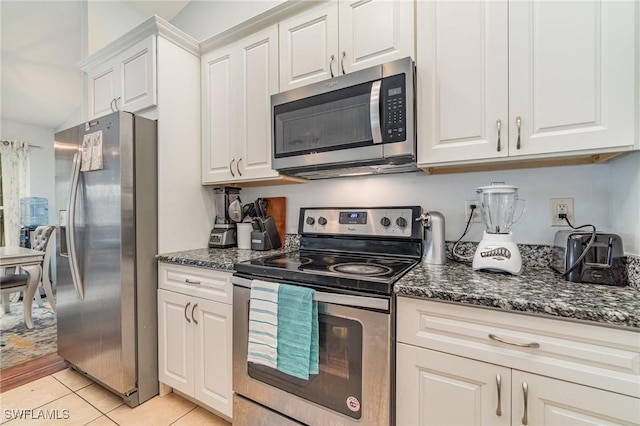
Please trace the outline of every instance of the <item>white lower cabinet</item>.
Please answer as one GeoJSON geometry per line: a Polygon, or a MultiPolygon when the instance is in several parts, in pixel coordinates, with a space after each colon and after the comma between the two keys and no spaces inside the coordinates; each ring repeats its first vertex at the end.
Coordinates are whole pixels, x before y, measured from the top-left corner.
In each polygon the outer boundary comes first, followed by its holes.
{"type": "Polygon", "coordinates": [[[396,379],[397,425],[640,425],[640,333],[516,314],[400,297],[398,301],[398,333],[396,379]]]}
{"type": "Polygon", "coordinates": [[[224,290],[231,294],[230,273],[174,265],[160,264],[159,269],[158,311],[159,346],[159,381],[192,398],[201,404],[232,419],[232,306],[226,297],[224,290]],[[211,283],[220,283],[220,289],[211,288],[211,283]]]}

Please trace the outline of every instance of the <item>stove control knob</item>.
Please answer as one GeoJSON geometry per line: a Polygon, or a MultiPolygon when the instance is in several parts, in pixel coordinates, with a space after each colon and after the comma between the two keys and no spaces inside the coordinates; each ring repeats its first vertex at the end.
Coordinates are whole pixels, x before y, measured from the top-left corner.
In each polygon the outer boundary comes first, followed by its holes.
{"type": "Polygon", "coordinates": [[[309,225],[313,225],[315,223],[315,219],[313,217],[309,216],[308,216],[306,220],[306,223],[309,225]]]}
{"type": "Polygon", "coordinates": [[[327,220],[326,218],[321,216],[322,217],[319,217],[318,221],[319,225],[322,225],[323,226],[327,224],[327,220]]]}
{"type": "Polygon", "coordinates": [[[402,217],[398,217],[396,220],[396,225],[401,228],[405,228],[407,225],[407,221],[406,219],[402,217]]]}
{"type": "Polygon", "coordinates": [[[386,228],[390,226],[391,224],[391,220],[387,217],[383,217],[380,221],[381,225],[386,228]]]}

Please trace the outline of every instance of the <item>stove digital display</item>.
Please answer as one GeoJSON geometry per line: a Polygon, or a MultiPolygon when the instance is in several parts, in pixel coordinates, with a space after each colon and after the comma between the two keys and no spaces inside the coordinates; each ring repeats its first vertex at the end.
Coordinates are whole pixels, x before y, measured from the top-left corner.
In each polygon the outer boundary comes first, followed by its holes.
{"type": "Polygon", "coordinates": [[[340,224],[367,224],[367,212],[340,212],[339,221],[340,224]]]}

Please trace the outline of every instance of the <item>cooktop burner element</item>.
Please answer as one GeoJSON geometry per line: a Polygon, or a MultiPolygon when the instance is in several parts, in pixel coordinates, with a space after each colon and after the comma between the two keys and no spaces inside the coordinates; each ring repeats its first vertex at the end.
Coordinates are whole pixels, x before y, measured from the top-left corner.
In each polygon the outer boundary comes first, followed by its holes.
{"type": "Polygon", "coordinates": [[[392,294],[394,283],[418,262],[422,254],[422,225],[415,220],[423,213],[420,207],[407,207],[361,208],[301,208],[299,222],[300,250],[237,263],[233,266],[237,274],[248,278],[263,279],[287,283],[345,290],[360,293],[392,294]]]}
{"type": "Polygon", "coordinates": [[[392,271],[392,269],[386,266],[379,265],[371,263],[345,263],[328,266],[328,269],[333,272],[348,274],[360,275],[373,276],[385,275],[392,271]]]}
{"type": "Polygon", "coordinates": [[[277,267],[292,268],[297,268],[311,263],[311,259],[304,257],[293,256],[285,254],[284,256],[271,258],[265,261],[265,265],[270,263],[277,267]]]}

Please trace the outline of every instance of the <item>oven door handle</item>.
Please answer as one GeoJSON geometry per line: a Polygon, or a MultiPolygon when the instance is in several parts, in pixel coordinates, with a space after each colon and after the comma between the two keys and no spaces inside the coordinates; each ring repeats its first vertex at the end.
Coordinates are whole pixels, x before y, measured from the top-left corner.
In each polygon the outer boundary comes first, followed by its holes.
{"type": "MultiPolygon", "coordinates": [[[[384,310],[388,311],[390,308],[390,302],[388,299],[366,296],[362,296],[348,295],[336,293],[330,293],[315,291],[314,298],[317,302],[360,308],[364,308],[384,310]]],[[[231,282],[235,285],[251,289],[251,280],[249,279],[233,276],[231,282]]]]}

